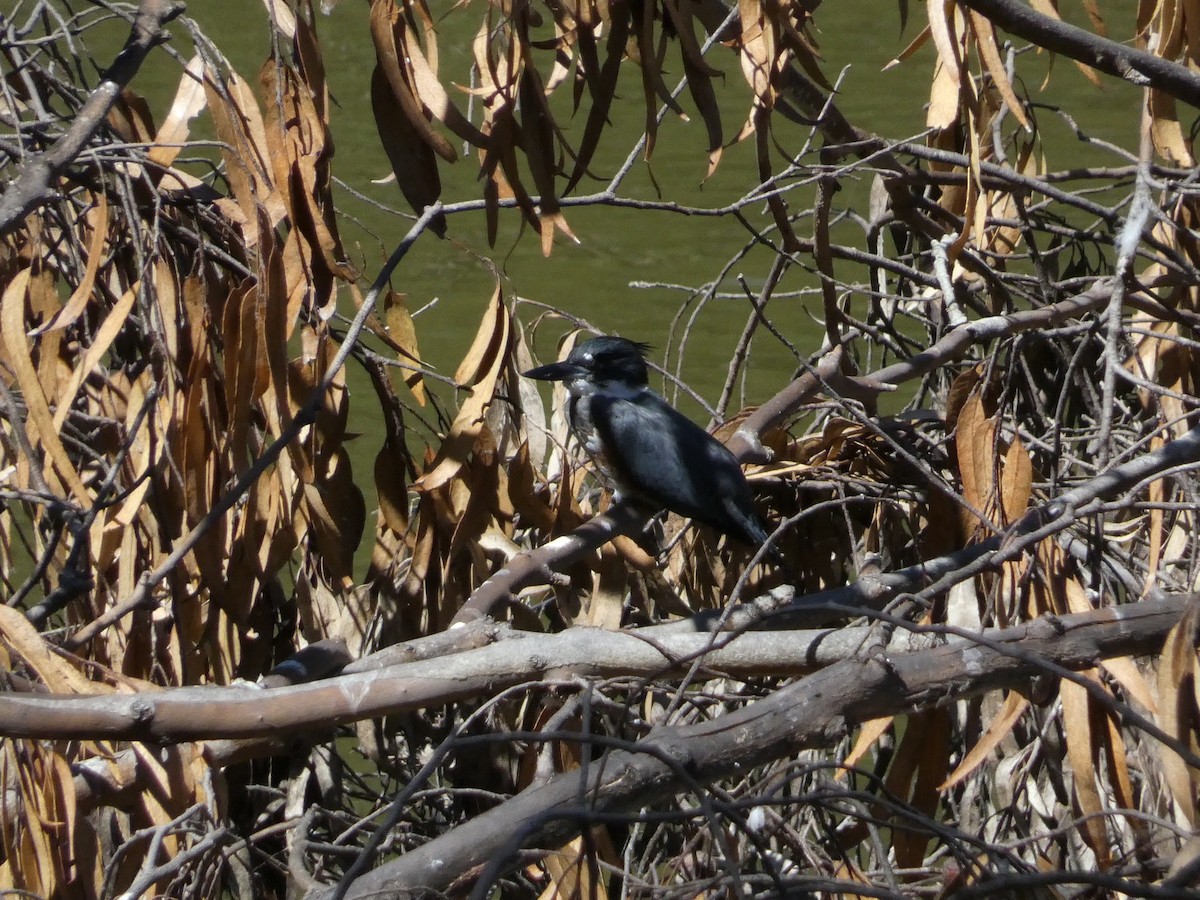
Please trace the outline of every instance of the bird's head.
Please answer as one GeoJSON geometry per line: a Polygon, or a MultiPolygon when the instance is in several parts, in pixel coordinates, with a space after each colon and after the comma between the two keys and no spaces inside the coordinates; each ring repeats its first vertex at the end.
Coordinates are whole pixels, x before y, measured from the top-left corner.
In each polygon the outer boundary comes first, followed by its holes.
{"type": "Polygon", "coordinates": [[[579,343],[563,361],[535,368],[524,373],[525,377],[542,380],[563,381],[572,393],[581,395],[602,386],[635,389],[639,389],[648,385],[648,373],[645,356],[648,345],[615,336],[601,336],[579,343]]]}

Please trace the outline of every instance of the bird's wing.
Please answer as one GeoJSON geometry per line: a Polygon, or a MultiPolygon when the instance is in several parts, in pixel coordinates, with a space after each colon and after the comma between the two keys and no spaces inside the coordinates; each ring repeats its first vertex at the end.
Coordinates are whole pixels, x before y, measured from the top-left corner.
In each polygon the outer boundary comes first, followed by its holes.
{"type": "Polygon", "coordinates": [[[740,511],[752,508],[752,502],[739,464],[729,451],[704,430],[671,407],[653,392],[647,391],[633,397],[615,397],[598,393],[592,398],[591,412],[594,425],[607,449],[608,461],[624,485],[655,504],[723,530],[742,525],[740,511]]]}

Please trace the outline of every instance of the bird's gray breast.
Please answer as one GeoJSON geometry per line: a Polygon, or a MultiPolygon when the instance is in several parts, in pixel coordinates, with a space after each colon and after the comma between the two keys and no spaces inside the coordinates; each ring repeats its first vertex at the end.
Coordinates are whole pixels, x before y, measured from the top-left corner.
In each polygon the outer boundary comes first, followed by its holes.
{"type": "Polygon", "coordinates": [[[572,398],[570,417],[571,426],[577,438],[588,454],[594,456],[603,452],[592,415],[592,394],[583,396],[572,398]]]}
{"type": "MultiPolygon", "coordinates": [[[[601,391],[594,390],[585,394],[572,397],[569,413],[571,426],[577,439],[588,455],[595,463],[603,479],[612,487],[620,488],[627,487],[612,456],[614,448],[608,447],[595,421],[593,401],[601,391]]],[[[622,399],[627,399],[622,392],[604,391],[605,399],[614,399],[609,395],[614,393],[622,399]]]]}

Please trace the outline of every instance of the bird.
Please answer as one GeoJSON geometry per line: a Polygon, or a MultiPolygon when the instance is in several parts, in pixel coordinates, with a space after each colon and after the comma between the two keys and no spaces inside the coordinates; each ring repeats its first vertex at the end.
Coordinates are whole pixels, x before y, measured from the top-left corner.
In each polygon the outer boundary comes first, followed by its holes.
{"type": "MultiPolygon", "coordinates": [[[[665,509],[708,526],[755,550],[768,541],[768,532],[756,512],[750,487],[736,457],[708,432],[676,410],[649,387],[646,354],[650,346],[618,336],[601,335],[578,343],[564,360],[525,371],[523,375],[531,379],[563,382],[568,392],[567,417],[572,430],[603,476],[614,488],[616,499],[626,498],[643,507],[665,509]]],[[[775,547],[768,547],[769,557],[782,564],[782,556],[775,547]]]]}

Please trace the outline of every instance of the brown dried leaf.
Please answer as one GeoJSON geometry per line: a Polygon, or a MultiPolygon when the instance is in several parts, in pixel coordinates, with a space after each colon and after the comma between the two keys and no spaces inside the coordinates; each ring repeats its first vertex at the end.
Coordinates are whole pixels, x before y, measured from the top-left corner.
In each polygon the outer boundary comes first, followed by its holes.
{"type": "MultiPolygon", "coordinates": [[[[775,97],[771,76],[772,70],[777,54],[775,31],[758,0],[739,0],[738,6],[741,23],[740,50],[740,60],[744,76],[754,95],[756,107],[773,108],[775,97]]],[[[753,114],[746,127],[753,128],[753,114]]]]}
{"type": "MultiPolygon", "coordinates": [[[[441,194],[441,182],[434,151],[411,125],[396,99],[381,68],[377,65],[373,71],[371,89],[372,108],[378,132],[402,193],[414,211],[419,214],[438,200],[441,194]]],[[[444,237],[445,219],[433,226],[434,232],[444,237]]]]}
{"type": "Polygon", "coordinates": [[[271,178],[273,169],[270,147],[258,102],[253,91],[237,73],[231,71],[223,84],[224,90],[219,90],[217,84],[218,74],[206,67],[205,76],[205,92],[218,138],[223,142],[222,154],[226,167],[225,174],[229,180],[246,228],[250,245],[257,242],[258,205],[265,207],[271,228],[277,225],[287,215],[287,204],[271,178]]]}
{"type": "MultiPolygon", "coordinates": [[[[1067,603],[1067,610],[1071,613],[1081,613],[1092,612],[1095,607],[1088,597],[1084,588],[1077,578],[1069,575],[1064,575],[1063,582],[1063,588],[1067,603]]],[[[1056,544],[1051,551],[1054,559],[1056,571],[1064,574],[1068,563],[1064,552],[1056,544]]]]}
{"type": "Polygon", "coordinates": [[[1026,131],[1032,132],[1032,127],[1025,113],[1023,104],[1016,95],[1009,80],[1003,60],[1000,58],[996,35],[991,23],[986,17],[973,10],[968,10],[968,20],[975,37],[975,44],[993,82],[1010,111],[1026,131]]]}
{"type": "Polygon", "coordinates": [[[279,434],[292,419],[294,412],[288,378],[289,364],[288,342],[294,329],[302,300],[307,291],[307,286],[292,281],[287,269],[288,249],[300,240],[294,229],[289,235],[282,253],[274,242],[267,260],[265,284],[260,285],[260,291],[263,295],[263,321],[261,325],[259,371],[260,389],[269,402],[264,404],[269,426],[274,434],[279,434]]]}
{"type": "Polygon", "coordinates": [[[247,278],[231,292],[226,301],[222,326],[224,374],[223,384],[230,425],[226,443],[228,450],[232,453],[235,470],[241,473],[249,465],[244,450],[247,430],[250,426],[250,410],[257,373],[257,361],[259,356],[257,324],[258,288],[257,279],[247,278]]]}
{"type": "MultiPolygon", "coordinates": [[[[771,111],[767,106],[763,105],[758,107],[752,115],[752,120],[756,138],[755,145],[760,183],[769,183],[772,177],[770,136],[767,125],[771,111]]],[[[778,192],[771,191],[767,199],[774,222],[782,237],[785,250],[790,253],[799,253],[801,245],[795,234],[786,204],[778,192]]]]}
{"type": "Polygon", "coordinates": [[[1001,478],[1000,494],[1003,525],[1014,522],[1024,514],[1032,497],[1032,462],[1019,437],[1015,436],[1004,457],[1001,478]]]}
{"type": "Polygon", "coordinates": [[[104,683],[91,681],[63,658],[51,651],[49,646],[36,629],[20,611],[0,604],[0,639],[9,651],[18,655],[25,664],[29,666],[53,694],[88,694],[107,693],[113,689],[104,683]]]}
{"type": "MultiPolygon", "coordinates": [[[[395,293],[389,288],[383,299],[385,319],[388,336],[398,350],[401,364],[410,363],[422,366],[415,327],[407,306],[405,295],[395,293]]],[[[404,380],[419,405],[425,406],[427,402],[427,395],[421,371],[409,370],[404,376],[404,380]]]]}
{"type": "Polygon", "coordinates": [[[682,58],[685,65],[708,79],[723,77],[722,71],[712,66],[705,60],[701,45],[696,35],[694,25],[693,5],[679,0],[664,0],[663,7],[674,26],[680,46],[682,58]]]}
{"type": "Polygon", "coordinates": [[[521,181],[515,149],[521,137],[514,115],[523,64],[521,49],[515,40],[508,40],[496,51],[490,38],[485,22],[476,36],[473,49],[481,84],[477,92],[483,99],[484,113],[483,131],[488,137],[488,146],[481,154],[481,176],[485,181],[484,190],[489,242],[494,245],[498,220],[497,202],[501,197],[514,199],[527,222],[540,233],[542,229],[537,208],[521,181]]]}
{"type": "Polygon", "coordinates": [[[295,14],[287,4],[276,0],[261,0],[270,18],[272,25],[283,37],[290,39],[294,37],[299,21],[295,14]]]}
{"type": "MultiPolygon", "coordinates": [[[[1089,694],[1079,683],[1063,680],[1060,686],[1063,714],[1064,739],[1071,768],[1074,793],[1082,818],[1079,826],[1081,835],[1096,856],[1100,868],[1108,868],[1112,863],[1111,852],[1112,846],[1107,835],[1104,814],[1104,803],[1098,787],[1096,764],[1099,750],[1098,745],[1105,739],[1094,732],[1089,694]]],[[[1086,670],[1078,674],[1099,683],[1094,670],[1086,670]]]]}
{"type": "Polygon", "coordinates": [[[1190,141],[1184,133],[1178,116],[1175,99],[1161,91],[1151,90],[1149,103],[1151,124],[1151,134],[1155,149],[1164,158],[1181,167],[1191,167],[1195,165],[1190,141]]]}
{"type": "Polygon", "coordinates": [[[988,757],[1011,732],[1014,726],[1030,705],[1028,698],[1015,691],[1009,691],[1006,696],[1000,711],[990,722],[987,729],[954,770],[938,787],[939,793],[948,790],[966,778],[986,762],[988,757]]]}
{"type": "Polygon", "coordinates": [[[624,601],[626,594],[626,572],[624,558],[611,543],[605,545],[601,550],[598,570],[594,578],[594,587],[586,609],[586,625],[617,631],[621,626],[624,601]]]}
{"type": "Polygon", "coordinates": [[[1184,4],[1178,0],[1159,0],[1155,13],[1152,28],[1158,39],[1154,52],[1163,58],[1173,60],[1179,56],[1182,44],[1183,30],[1184,4]]]}
{"type": "MultiPolygon", "coordinates": [[[[1147,572],[1142,595],[1148,594],[1156,582],[1164,540],[1164,511],[1161,505],[1165,499],[1165,483],[1163,479],[1155,479],[1147,486],[1147,501],[1150,506],[1147,537],[1148,543],[1147,572]]],[[[1158,432],[1151,439],[1149,450],[1155,452],[1161,449],[1166,441],[1165,436],[1158,432]]]]}
{"type": "Polygon", "coordinates": [[[384,419],[389,423],[388,434],[375,460],[374,476],[382,524],[398,534],[404,534],[408,531],[409,517],[408,490],[405,465],[401,462],[407,455],[407,448],[403,442],[403,434],[396,436],[390,415],[384,419]]]}
{"type": "MultiPolygon", "coordinates": [[[[1109,779],[1117,805],[1121,809],[1135,810],[1138,808],[1130,777],[1125,746],[1125,739],[1122,733],[1120,723],[1107,709],[1102,713],[1107,730],[1107,736],[1102,745],[1108,764],[1109,779]]],[[[1131,821],[1130,823],[1137,831],[1138,827],[1131,821]]]]}
{"type": "Polygon", "coordinates": [[[915,38],[893,59],[883,66],[882,71],[886,71],[906,61],[910,58],[929,40],[932,35],[932,28],[927,24],[915,38]]]}
{"type": "MultiPolygon", "coordinates": [[[[567,195],[587,173],[587,168],[598,146],[599,140],[607,124],[612,101],[616,93],[616,87],[629,30],[629,16],[627,12],[627,0],[612,0],[609,4],[610,19],[606,44],[606,54],[602,69],[594,65],[586,71],[587,83],[592,103],[576,155],[574,168],[562,193],[567,195]]],[[[593,40],[589,33],[587,41],[593,40]]]]}
{"type": "MultiPolygon", "coordinates": [[[[1200,2],[1196,0],[1183,0],[1183,20],[1185,35],[1182,48],[1188,62],[1189,68],[1195,71],[1197,62],[1200,61],[1200,2]]],[[[1098,33],[1104,34],[1102,22],[1097,29],[1098,33]]],[[[1094,0],[1087,0],[1086,5],[1090,8],[1094,0]]]]}
{"type": "MultiPolygon", "coordinates": [[[[402,12],[393,0],[373,0],[370,13],[370,25],[378,63],[376,71],[381,72],[398,108],[409,126],[407,130],[447,162],[455,162],[457,154],[451,144],[432,127],[414,88],[413,77],[406,55],[406,40],[407,22],[402,12]]],[[[376,88],[373,78],[373,103],[376,88]]]]}
{"type": "Polygon", "coordinates": [[[310,516],[311,533],[320,551],[321,564],[328,579],[337,588],[348,592],[353,586],[353,569],[354,555],[362,536],[366,518],[366,507],[362,492],[354,482],[349,456],[343,448],[333,453],[325,469],[324,477],[314,484],[304,486],[304,500],[310,516]]]}
{"type": "Polygon", "coordinates": [[[106,245],[109,221],[107,193],[101,190],[96,196],[96,205],[87,212],[88,227],[91,231],[91,239],[88,246],[86,267],[83,276],[67,302],[53,320],[30,332],[31,337],[66,327],[76,321],[86,307],[91,298],[100,264],[105,257],[104,250],[106,245]]]}
{"type": "Polygon", "coordinates": [[[78,393],[84,382],[100,364],[119,333],[123,329],[132,310],[140,287],[138,281],[125,292],[107,315],[75,369],[66,387],[60,391],[56,398],[57,408],[54,418],[54,429],[60,432],[70,413],[78,393]]]}
{"type": "Polygon", "coordinates": [[[5,772],[8,807],[22,812],[15,824],[5,817],[5,864],[0,870],[0,884],[40,896],[61,896],[70,872],[70,853],[75,823],[75,800],[72,774],[66,760],[58,753],[33,741],[6,740],[0,746],[0,771],[5,772]]]}
{"type": "Polygon", "coordinates": [[[554,177],[557,168],[554,162],[554,135],[555,127],[539,75],[535,67],[527,65],[523,68],[519,89],[522,118],[520,127],[521,143],[539,196],[541,237],[543,255],[549,257],[552,248],[555,229],[561,230],[569,237],[578,241],[567,226],[555,194],[554,177]]]}
{"type": "MultiPolygon", "coordinates": [[[[915,714],[910,717],[907,728],[900,739],[885,780],[886,787],[894,795],[906,798],[913,807],[931,817],[935,814],[939,799],[936,787],[946,778],[950,748],[949,719],[945,709],[934,709],[915,714]]],[[[894,851],[898,865],[907,868],[921,865],[927,849],[927,837],[905,829],[897,829],[893,836],[894,851]]]]}
{"type": "Polygon", "coordinates": [[[471,347],[456,372],[455,381],[471,390],[462,404],[449,433],[440,448],[434,466],[413,485],[414,490],[428,492],[444,485],[460,471],[483,427],[485,414],[493,399],[497,383],[508,357],[511,334],[511,321],[502,301],[500,286],[497,285],[471,347]]]}
{"type": "Polygon", "coordinates": [[[964,71],[965,63],[958,51],[958,39],[955,26],[956,4],[947,0],[927,0],[927,10],[931,32],[938,56],[927,115],[926,124],[930,127],[942,130],[950,127],[958,118],[959,106],[965,75],[964,71]]]}
{"type": "MultiPolygon", "coordinates": [[[[682,58],[684,73],[687,78],[689,92],[702,116],[707,131],[709,160],[704,179],[706,180],[714,174],[723,153],[723,132],[719,106],[708,67],[700,67],[694,62],[686,44],[681,43],[684,50],[682,58]]],[[[695,39],[691,32],[692,24],[689,15],[679,33],[691,35],[694,44],[695,39]]],[[[695,54],[699,55],[699,48],[696,44],[695,54]]],[[[674,3],[668,1],[667,5],[670,9],[674,3]]]]}
{"type": "Polygon", "coordinates": [[[947,67],[940,57],[936,63],[927,112],[926,123],[931,129],[946,130],[956,123],[958,119],[960,84],[959,76],[955,71],[947,67]]]}
{"type": "MultiPolygon", "coordinates": [[[[1057,21],[1062,21],[1054,0],[1030,0],[1030,6],[1039,12],[1057,21]]],[[[1094,69],[1076,60],[1071,60],[1074,64],[1085,77],[1094,85],[1099,87],[1101,83],[1098,75],[1094,69]]],[[[1046,77],[1049,78],[1049,72],[1046,77]]]]}
{"type": "Polygon", "coordinates": [[[1094,0],[1082,0],[1082,4],[1090,21],[1093,28],[1097,34],[1103,37],[1107,37],[1107,28],[1097,4],[1094,0]]]}
{"type": "Polygon", "coordinates": [[[793,20],[793,14],[807,15],[791,4],[781,5],[779,0],[767,0],[766,4],[771,18],[778,25],[781,45],[789,50],[806,74],[819,86],[830,93],[835,90],[820,68],[821,55],[815,43],[809,38],[806,24],[798,28],[793,20]]]}
{"type": "MultiPolygon", "coordinates": [[[[106,118],[107,123],[125,141],[129,143],[150,144],[157,130],[149,106],[144,98],[129,88],[124,88],[117,97],[106,118]]],[[[142,170],[140,166],[131,165],[127,171],[139,175],[142,170]]]]}
{"type": "MultiPolygon", "coordinates": [[[[966,400],[958,417],[955,435],[955,445],[964,498],[974,509],[986,514],[995,494],[993,460],[995,436],[995,422],[985,416],[981,394],[975,393],[966,400]]],[[[963,510],[964,529],[968,535],[986,524],[978,521],[972,513],[963,510]]]]}
{"type": "Polygon", "coordinates": [[[586,840],[583,836],[573,838],[567,843],[545,855],[539,862],[530,867],[534,872],[543,871],[550,882],[542,896],[546,900],[553,898],[576,898],[580,900],[606,900],[609,896],[605,880],[596,864],[596,849],[600,848],[600,858],[609,866],[620,868],[621,858],[613,846],[606,827],[594,827],[586,840]]]}
{"type": "Polygon", "coordinates": [[[169,168],[179,155],[190,134],[190,122],[206,107],[207,101],[203,78],[204,64],[202,56],[194,55],[185,66],[171,107],[166,118],[158,130],[148,154],[150,161],[164,168],[169,168]]]}
{"type": "Polygon", "coordinates": [[[836,780],[843,780],[849,773],[850,768],[856,766],[866,755],[884,733],[890,729],[896,717],[888,716],[866,721],[861,726],[853,747],[844,760],[842,766],[835,774],[836,780]]]}
{"type": "Polygon", "coordinates": [[[657,126],[658,115],[653,100],[654,96],[686,122],[688,118],[673,96],[662,78],[662,53],[655,48],[654,31],[654,16],[657,3],[643,3],[640,17],[635,13],[630,19],[638,49],[638,58],[643,80],[643,92],[646,99],[646,115],[648,140],[646,158],[650,159],[652,138],[657,126]]]}
{"type": "Polygon", "coordinates": [[[1158,705],[1154,694],[1138,666],[1130,656],[1109,658],[1101,662],[1101,668],[1109,674],[1129,695],[1137,703],[1154,716],[1158,714],[1158,705]]]}
{"type": "MultiPolygon", "coordinates": [[[[436,74],[436,63],[428,60],[412,34],[406,28],[400,35],[405,53],[405,61],[410,67],[413,90],[416,96],[430,114],[463,140],[478,147],[486,146],[487,138],[453,103],[436,74]]],[[[436,43],[431,43],[430,48],[436,54],[436,43]]],[[[431,39],[435,33],[431,30],[426,32],[431,39]]]]}
{"type": "Polygon", "coordinates": [[[947,431],[954,431],[957,425],[959,415],[964,404],[973,395],[983,378],[984,368],[982,363],[967,369],[955,377],[947,396],[945,419],[947,431]]]}
{"type": "MultiPolygon", "coordinates": [[[[1163,730],[1181,740],[1195,752],[1198,748],[1196,737],[1200,721],[1195,694],[1199,666],[1195,646],[1200,617],[1200,603],[1191,602],[1180,620],[1169,632],[1159,659],[1157,677],[1158,723],[1163,730]]],[[[1165,779],[1185,823],[1193,829],[1197,824],[1196,792],[1200,777],[1178,754],[1168,748],[1159,746],[1159,756],[1165,779]]]]}
{"type": "MultiPolygon", "coordinates": [[[[6,287],[0,300],[0,333],[18,384],[28,409],[27,427],[32,425],[29,436],[35,447],[40,447],[65,486],[74,496],[74,501],[84,507],[90,505],[90,496],[65,450],[31,356],[25,328],[25,309],[31,274],[31,269],[21,269],[6,287]]],[[[49,472],[44,472],[42,477],[49,477],[49,472]]],[[[32,466],[39,461],[29,460],[32,466]]]]}
{"type": "Polygon", "coordinates": [[[333,210],[331,162],[332,146],[326,121],[319,112],[314,97],[323,90],[323,85],[309,85],[299,79],[295,70],[284,68],[270,58],[259,73],[265,96],[281,98],[282,104],[269,105],[266,134],[272,149],[276,183],[281,186],[290,205],[290,221],[303,235],[311,282],[316,281],[316,303],[325,303],[331,288],[331,277],[353,278],[353,271],[346,262],[333,210]]]}
{"type": "Polygon", "coordinates": [[[547,533],[554,527],[554,515],[544,496],[536,491],[536,473],[531,463],[529,445],[523,442],[509,461],[506,482],[508,493],[508,500],[514,511],[520,518],[523,525],[535,527],[547,533]]]}

